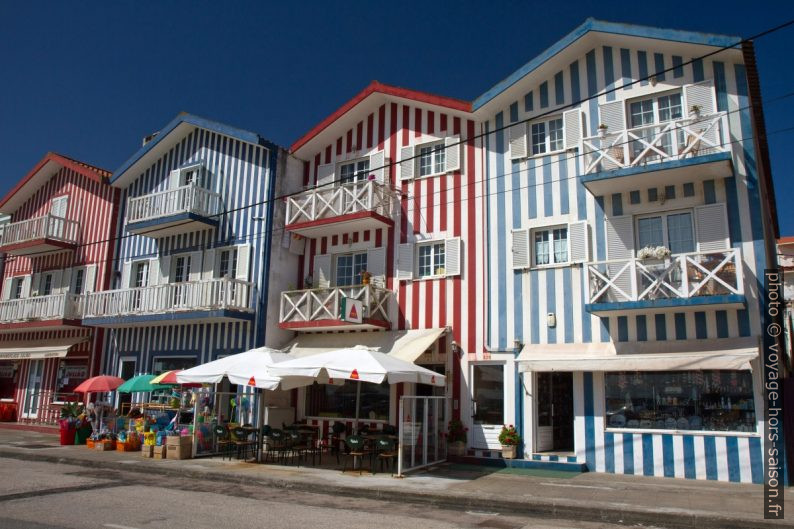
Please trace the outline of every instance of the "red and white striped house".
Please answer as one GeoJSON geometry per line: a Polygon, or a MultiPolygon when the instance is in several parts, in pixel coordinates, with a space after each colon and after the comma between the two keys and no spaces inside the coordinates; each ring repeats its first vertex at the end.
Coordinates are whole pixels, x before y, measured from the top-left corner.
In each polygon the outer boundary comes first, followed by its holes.
{"type": "Polygon", "coordinates": [[[103,330],[82,327],[81,294],[109,287],[116,218],[118,208],[118,194],[108,183],[109,172],[55,153],[48,153],[0,202],[0,212],[11,216],[10,222],[4,226],[0,240],[0,251],[5,254],[0,306],[0,394],[7,419],[11,418],[10,411],[15,410],[18,419],[52,423],[59,415],[57,402],[74,397],[73,390],[81,381],[99,373],[103,330]]]}

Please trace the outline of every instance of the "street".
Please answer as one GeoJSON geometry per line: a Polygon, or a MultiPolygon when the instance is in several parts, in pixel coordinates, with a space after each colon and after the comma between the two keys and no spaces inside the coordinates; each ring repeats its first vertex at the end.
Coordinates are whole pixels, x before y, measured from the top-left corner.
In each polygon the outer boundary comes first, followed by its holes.
{"type": "Polygon", "coordinates": [[[137,529],[160,528],[179,529],[253,527],[289,529],[317,526],[328,528],[408,528],[412,529],[479,528],[509,529],[530,528],[553,528],[609,529],[620,526],[602,523],[540,519],[486,512],[460,512],[389,501],[381,501],[298,492],[283,489],[210,482],[191,478],[183,479],[159,476],[149,477],[141,472],[99,470],[71,465],[30,462],[0,458],[0,528],[7,529],[137,529]]]}

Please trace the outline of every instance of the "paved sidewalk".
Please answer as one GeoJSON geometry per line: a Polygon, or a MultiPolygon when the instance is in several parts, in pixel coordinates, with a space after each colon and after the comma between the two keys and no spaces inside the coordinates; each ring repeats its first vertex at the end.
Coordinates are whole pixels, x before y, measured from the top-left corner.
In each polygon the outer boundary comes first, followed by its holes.
{"type": "MultiPolygon", "coordinates": [[[[144,459],[136,452],[102,452],[88,449],[84,446],[57,446],[58,435],[5,428],[0,424],[0,457],[73,464],[100,468],[232,482],[255,483],[310,492],[403,501],[461,510],[493,511],[568,519],[662,526],[668,528],[794,527],[792,522],[763,520],[761,509],[763,502],[763,486],[754,485],[614,475],[595,473],[576,474],[536,470],[502,469],[469,465],[445,464],[398,479],[386,474],[362,475],[305,467],[254,464],[210,458],[178,461],[144,459]]],[[[794,520],[794,488],[787,491],[785,507],[790,520],[794,520]]]]}

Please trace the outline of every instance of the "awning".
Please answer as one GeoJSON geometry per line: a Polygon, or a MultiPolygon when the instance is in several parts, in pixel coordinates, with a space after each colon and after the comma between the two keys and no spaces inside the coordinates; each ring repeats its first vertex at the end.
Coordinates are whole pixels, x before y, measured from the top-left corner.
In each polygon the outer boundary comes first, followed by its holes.
{"type": "Polygon", "coordinates": [[[321,334],[307,334],[299,336],[284,348],[284,352],[297,357],[301,357],[359,345],[375,348],[380,352],[408,362],[415,362],[440,336],[446,332],[446,328],[434,328],[430,329],[345,333],[321,334]]]}
{"type": "Polygon", "coordinates": [[[61,358],[66,356],[70,347],[88,340],[88,337],[72,337],[54,340],[29,342],[0,342],[0,360],[40,359],[51,358],[61,358]]]}
{"type": "Polygon", "coordinates": [[[518,357],[519,371],[526,372],[577,371],[670,371],[715,369],[736,370],[751,370],[750,362],[759,356],[758,343],[755,338],[736,339],[688,340],[661,342],[644,342],[595,344],[525,345],[518,357]]]}

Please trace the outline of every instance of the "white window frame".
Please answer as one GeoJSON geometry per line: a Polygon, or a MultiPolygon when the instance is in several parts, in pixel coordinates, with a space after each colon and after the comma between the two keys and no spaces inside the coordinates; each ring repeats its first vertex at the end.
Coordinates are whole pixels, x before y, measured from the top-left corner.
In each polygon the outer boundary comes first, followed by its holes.
{"type": "Polygon", "coordinates": [[[192,182],[192,185],[197,186],[201,186],[203,182],[201,182],[203,166],[202,162],[192,162],[178,169],[179,173],[179,188],[190,184],[185,183],[186,175],[192,172],[197,173],[192,182]]]}
{"type": "Polygon", "coordinates": [[[130,282],[129,288],[141,288],[149,286],[150,269],[151,263],[149,260],[137,260],[132,262],[130,272],[129,282],[130,282]],[[140,287],[134,286],[137,281],[138,272],[142,267],[144,269],[142,285],[140,287]]]}
{"type": "Polygon", "coordinates": [[[414,146],[415,166],[415,179],[420,179],[433,177],[446,174],[447,158],[446,148],[444,139],[439,139],[421,143],[414,146]],[[432,159],[431,164],[433,170],[429,173],[424,175],[421,174],[421,165],[422,157],[421,150],[426,148],[431,148],[430,155],[432,159]],[[436,163],[435,156],[437,155],[435,149],[436,147],[440,147],[440,151],[444,157],[443,166],[440,171],[436,171],[436,163]]]}
{"type": "Polygon", "coordinates": [[[70,280],[69,291],[73,294],[77,295],[81,295],[86,293],[86,288],[87,270],[85,266],[73,268],[70,280]],[[78,275],[82,272],[82,279],[79,292],[76,290],[78,275]]]}
{"type": "Polygon", "coordinates": [[[336,175],[338,175],[338,179],[335,184],[339,186],[361,182],[367,182],[370,172],[370,157],[366,156],[337,163],[336,168],[336,175]],[[353,179],[348,182],[343,182],[342,168],[353,165],[353,179]],[[358,170],[358,164],[366,162],[367,166],[366,170],[358,170]]]}
{"type": "Polygon", "coordinates": [[[537,226],[530,229],[529,234],[530,257],[531,269],[537,269],[561,267],[571,265],[570,224],[557,224],[537,226]],[[549,232],[549,263],[538,264],[535,240],[535,235],[541,232],[549,232]],[[557,262],[555,258],[554,243],[554,230],[566,229],[566,251],[567,257],[565,261],[557,262]]]}
{"type": "MultiPolygon", "coordinates": [[[[338,259],[341,257],[353,256],[354,260],[356,255],[364,255],[367,259],[367,266],[369,265],[368,258],[368,254],[366,249],[332,254],[332,288],[340,287],[338,280],[338,259]]],[[[354,286],[362,284],[360,280],[357,283],[355,273],[353,276],[353,283],[350,285],[345,285],[342,287],[354,286]]],[[[353,269],[355,269],[355,261],[353,264],[353,269]]],[[[364,271],[368,270],[365,266],[364,271]]]]}
{"type": "Polygon", "coordinates": [[[23,292],[25,276],[17,276],[12,278],[11,287],[9,294],[9,299],[13,300],[18,299],[24,299],[23,292]]]}
{"type": "Polygon", "coordinates": [[[228,277],[232,279],[236,278],[239,256],[239,246],[229,246],[215,249],[217,257],[217,267],[214,267],[213,273],[213,277],[217,279],[228,277]],[[230,256],[231,260],[229,264],[229,268],[226,275],[221,275],[221,265],[224,252],[230,252],[230,256]]]}
{"type": "Polygon", "coordinates": [[[177,284],[190,281],[190,274],[194,265],[191,258],[191,253],[180,253],[180,254],[171,255],[169,275],[169,284],[177,284]],[[182,281],[176,281],[177,262],[179,258],[184,258],[186,259],[185,263],[187,264],[185,272],[185,279],[182,281]]]}
{"type": "Polygon", "coordinates": [[[446,245],[446,239],[433,239],[431,240],[416,242],[414,250],[414,257],[415,261],[414,266],[415,276],[414,280],[425,280],[442,278],[446,277],[447,264],[446,245]],[[432,247],[431,254],[431,263],[433,274],[421,276],[420,272],[420,259],[421,249],[426,247],[432,247]],[[440,274],[436,273],[438,270],[434,263],[436,255],[436,246],[441,246],[444,250],[444,265],[443,267],[444,273],[440,274]]]}
{"type": "MultiPolygon", "coordinates": [[[[635,257],[641,249],[639,238],[639,221],[646,218],[661,217],[662,221],[663,243],[664,247],[670,249],[667,216],[685,213],[689,213],[691,220],[692,237],[694,250],[685,253],[697,252],[698,247],[697,228],[696,224],[695,211],[689,207],[684,209],[655,211],[651,213],[646,213],[635,215],[633,221],[634,233],[635,257]]],[[[679,254],[671,254],[674,255],[681,255],[679,254]]]]}
{"type": "Polygon", "coordinates": [[[675,89],[649,93],[629,99],[625,100],[625,112],[626,126],[627,130],[635,128],[631,123],[632,116],[631,107],[632,103],[639,103],[648,100],[652,100],[652,104],[654,117],[654,123],[642,126],[659,125],[664,124],[675,119],[681,119],[686,118],[688,114],[688,110],[684,107],[685,103],[685,97],[682,89],[675,89]],[[681,96],[681,117],[663,121],[659,120],[660,114],[659,99],[666,96],[677,95],[681,96]]]}
{"type": "Polygon", "coordinates": [[[530,121],[528,128],[528,146],[529,157],[539,157],[564,152],[565,150],[565,121],[563,113],[539,120],[530,121]],[[544,124],[544,141],[545,151],[536,153],[533,132],[533,126],[544,124]],[[551,149],[549,130],[549,124],[554,121],[559,121],[561,126],[559,130],[560,134],[559,141],[560,145],[560,149],[551,149]]]}

